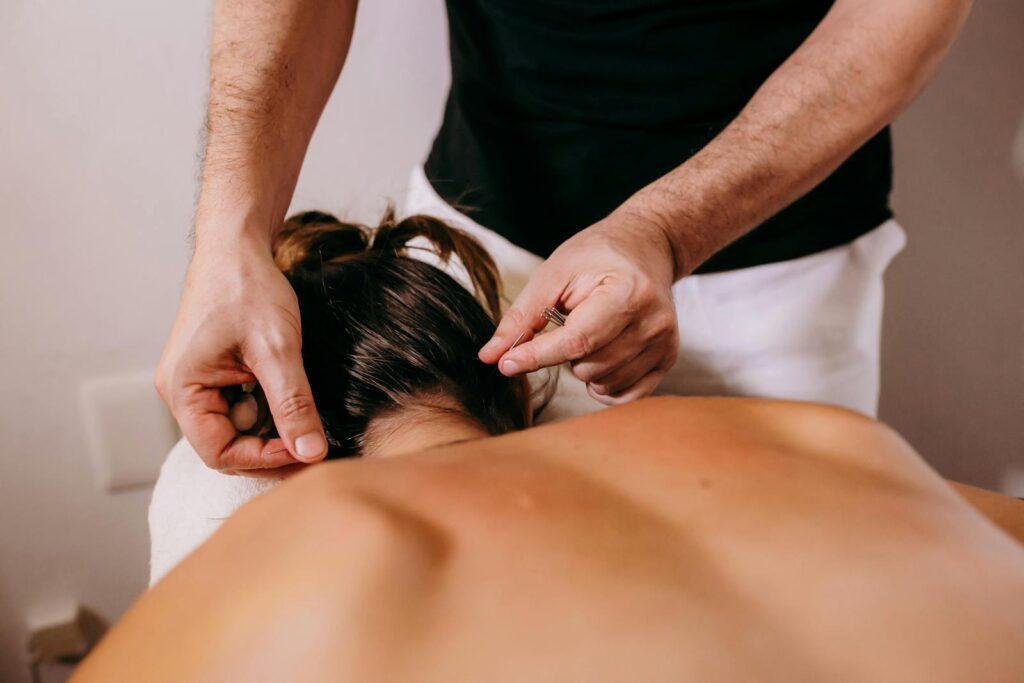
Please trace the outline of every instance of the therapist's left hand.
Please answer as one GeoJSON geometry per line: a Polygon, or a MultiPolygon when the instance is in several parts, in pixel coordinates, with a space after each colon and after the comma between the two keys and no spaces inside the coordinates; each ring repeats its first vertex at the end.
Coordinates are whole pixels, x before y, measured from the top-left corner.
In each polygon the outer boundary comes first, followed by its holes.
{"type": "Polygon", "coordinates": [[[586,383],[591,397],[611,406],[651,394],[677,359],[679,341],[676,315],[671,292],[675,271],[675,260],[668,236],[656,223],[622,209],[567,240],[535,271],[524,289],[505,313],[492,339],[480,350],[479,358],[486,363],[496,363],[503,374],[512,376],[571,361],[573,374],[586,383]],[[545,327],[544,307],[555,307],[568,314],[565,325],[542,335],[534,335],[545,327]],[[521,334],[523,339],[510,352],[509,349],[521,334]]]}

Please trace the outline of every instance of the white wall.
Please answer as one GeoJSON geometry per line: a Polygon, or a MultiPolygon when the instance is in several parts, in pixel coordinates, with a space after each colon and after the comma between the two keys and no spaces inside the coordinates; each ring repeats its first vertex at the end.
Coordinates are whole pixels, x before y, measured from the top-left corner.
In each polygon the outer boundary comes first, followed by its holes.
{"type": "MultiPolygon", "coordinates": [[[[144,587],[148,573],[147,490],[109,495],[96,490],[86,452],[76,387],[85,378],[154,368],[174,314],[189,250],[187,238],[195,193],[197,142],[203,114],[208,34],[208,2],[106,0],[101,2],[4,0],[0,7],[0,207],[4,223],[0,262],[0,597],[0,681],[22,681],[26,671],[19,661],[27,620],[48,617],[76,598],[115,618],[144,587]]],[[[409,169],[423,157],[439,120],[447,79],[443,1],[374,0],[363,3],[350,62],[315,138],[294,204],[298,208],[324,208],[367,221],[377,217],[388,195],[399,197],[409,169]]]]}
{"type": "MultiPolygon", "coordinates": [[[[19,659],[25,624],[78,599],[115,618],[145,585],[148,542],[145,521],[148,490],[110,495],[97,491],[85,452],[76,390],[82,379],[154,367],[174,313],[184,266],[195,186],[197,139],[202,118],[208,15],[207,3],[111,0],[102,3],[8,0],[0,6],[0,207],[5,224],[0,252],[0,646],[0,680],[25,681],[19,659]]],[[[1020,458],[1024,407],[1024,310],[1021,306],[1024,210],[1020,184],[1009,168],[1009,140],[1024,111],[1022,6],[1015,0],[982,2],[944,73],[897,128],[897,206],[913,240],[893,269],[886,341],[884,413],[934,462],[963,479],[992,485],[1008,461],[1020,458]]],[[[440,116],[447,75],[442,1],[366,0],[362,8],[349,64],[314,140],[293,207],[324,208],[364,220],[374,219],[388,196],[400,196],[408,168],[423,157],[440,116]]]]}

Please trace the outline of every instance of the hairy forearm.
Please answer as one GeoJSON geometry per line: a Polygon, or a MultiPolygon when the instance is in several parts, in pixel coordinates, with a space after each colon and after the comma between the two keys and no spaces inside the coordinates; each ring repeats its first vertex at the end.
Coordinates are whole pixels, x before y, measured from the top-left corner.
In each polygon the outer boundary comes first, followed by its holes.
{"type": "Polygon", "coordinates": [[[670,173],[637,192],[619,210],[654,223],[667,235],[675,256],[676,277],[687,275],[713,254],[815,187],[852,153],[890,122],[916,95],[932,75],[966,17],[971,0],[838,0],[828,15],[798,50],[767,80],[736,119],[695,156],[670,173]]]}
{"type": "Polygon", "coordinates": [[[210,77],[206,148],[196,222],[197,242],[231,240],[247,235],[268,243],[286,213],[309,141],[346,58],[354,23],[357,0],[215,0],[213,10],[210,77]]]}

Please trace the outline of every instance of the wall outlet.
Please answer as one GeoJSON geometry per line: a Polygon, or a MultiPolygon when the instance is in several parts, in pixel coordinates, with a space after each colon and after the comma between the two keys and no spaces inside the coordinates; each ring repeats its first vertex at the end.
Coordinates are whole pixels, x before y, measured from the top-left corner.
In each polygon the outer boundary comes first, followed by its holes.
{"type": "Polygon", "coordinates": [[[154,388],[151,373],[146,372],[94,379],[84,382],[81,387],[81,397],[88,445],[98,485],[104,490],[111,492],[154,484],[159,475],[160,468],[167,454],[180,437],[177,425],[154,388]]]}
{"type": "Polygon", "coordinates": [[[27,653],[31,661],[73,664],[82,660],[95,646],[107,630],[106,622],[95,612],[89,608],[76,605],[72,614],[58,621],[32,629],[27,644],[27,653]]]}

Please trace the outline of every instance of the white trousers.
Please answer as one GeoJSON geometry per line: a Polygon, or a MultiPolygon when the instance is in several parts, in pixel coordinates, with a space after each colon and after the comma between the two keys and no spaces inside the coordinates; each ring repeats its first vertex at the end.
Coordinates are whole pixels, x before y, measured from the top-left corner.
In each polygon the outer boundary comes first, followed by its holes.
{"type": "MultiPolygon", "coordinates": [[[[893,219],[848,244],[798,259],[726,272],[687,276],[674,285],[673,293],[679,323],[680,349],[678,361],[661,384],[657,393],[681,395],[728,395],[805,400],[839,405],[873,416],[877,413],[884,270],[905,244],[905,233],[893,219]]],[[[412,172],[402,214],[424,213],[436,216],[476,236],[494,257],[504,281],[506,297],[513,300],[542,259],[468,218],[439,198],[420,167],[412,172]]],[[[602,406],[587,395],[584,386],[563,367],[555,400],[546,412],[544,421],[597,410],[602,406]]]]}

